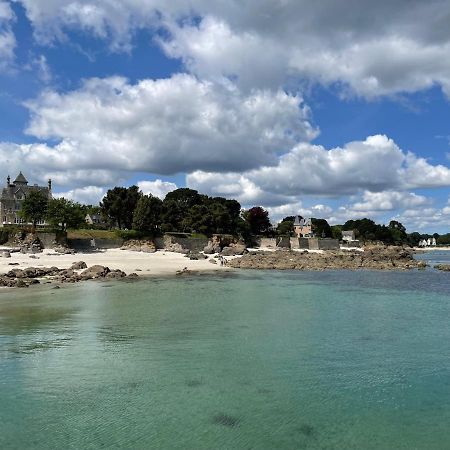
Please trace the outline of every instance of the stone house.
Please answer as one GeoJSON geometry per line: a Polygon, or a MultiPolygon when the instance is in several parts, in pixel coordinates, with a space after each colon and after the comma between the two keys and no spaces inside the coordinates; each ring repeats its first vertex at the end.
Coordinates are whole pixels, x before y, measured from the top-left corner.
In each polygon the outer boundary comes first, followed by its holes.
{"type": "Polygon", "coordinates": [[[87,215],[86,213],[85,219],[86,223],[90,225],[105,225],[106,223],[102,218],[101,214],[89,213],[87,215]]]}
{"type": "MultiPolygon", "coordinates": [[[[39,190],[46,194],[50,200],[52,197],[52,183],[49,178],[47,186],[29,185],[27,180],[21,171],[16,178],[11,184],[11,180],[8,174],[6,186],[0,191],[0,227],[7,225],[18,225],[25,224],[24,219],[20,217],[19,213],[22,208],[23,201],[31,191],[39,190]]],[[[45,221],[40,221],[38,225],[45,225],[45,221]]]]}
{"type": "Polygon", "coordinates": [[[297,215],[294,220],[294,231],[297,237],[300,238],[304,237],[309,238],[314,236],[312,229],[312,223],[310,218],[306,219],[302,217],[297,215]]]}

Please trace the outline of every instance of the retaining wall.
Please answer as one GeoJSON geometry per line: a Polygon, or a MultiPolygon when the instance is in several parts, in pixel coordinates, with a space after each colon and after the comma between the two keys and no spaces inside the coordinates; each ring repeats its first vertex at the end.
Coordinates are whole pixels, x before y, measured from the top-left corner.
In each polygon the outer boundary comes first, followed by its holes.
{"type": "Polygon", "coordinates": [[[323,238],[325,239],[311,238],[299,238],[299,248],[303,249],[316,250],[336,250],[340,249],[339,241],[335,239],[323,238]]]}
{"type": "Polygon", "coordinates": [[[57,244],[65,244],[67,240],[65,234],[61,233],[52,233],[36,232],[37,236],[42,244],[43,248],[52,248],[57,244]]]}
{"type": "Polygon", "coordinates": [[[67,243],[69,247],[78,250],[110,249],[119,248],[124,244],[124,240],[120,238],[114,239],[105,239],[97,238],[93,239],[87,238],[82,239],[67,239],[67,243]]]}

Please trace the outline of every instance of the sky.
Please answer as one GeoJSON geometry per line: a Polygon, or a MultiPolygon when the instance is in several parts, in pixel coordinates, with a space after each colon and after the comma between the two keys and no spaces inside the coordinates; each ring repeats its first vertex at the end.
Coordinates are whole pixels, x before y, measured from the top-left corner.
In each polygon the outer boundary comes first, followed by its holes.
{"type": "Polygon", "coordinates": [[[0,182],[23,172],[31,183],[45,184],[51,177],[55,195],[95,205],[111,187],[137,184],[143,192],[163,197],[170,190],[187,186],[205,194],[237,199],[244,208],[259,205],[268,209],[273,222],[294,214],[327,219],[332,225],[366,216],[384,224],[398,219],[411,231],[449,233],[450,227],[450,0],[377,0],[321,0],[170,0],[0,0],[0,182]]]}

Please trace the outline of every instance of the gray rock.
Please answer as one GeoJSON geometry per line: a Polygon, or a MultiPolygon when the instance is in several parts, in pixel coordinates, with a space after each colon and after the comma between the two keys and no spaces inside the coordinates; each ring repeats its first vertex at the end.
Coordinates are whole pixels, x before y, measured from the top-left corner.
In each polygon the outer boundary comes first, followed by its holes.
{"type": "Polygon", "coordinates": [[[126,273],[118,269],[114,270],[113,270],[108,273],[105,278],[108,279],[118,279],[126,277],[126,273]]]}
{"type": "Polygon", "coordinates": [[[217,243],[209,242],[207,246],[205,246],[203,251],[204,251],[205,254],[210,254],[219,253],[221,250],[221,248],[219,244],[217,243]]]}
{"type": "Polygon", "coordinates": [[[110,271],[111,270],[107,267],[99,265],[94,265],[84,270],[80,275],[81,279],[85,280],[90,279],[104,278],[110,271]]]}
{"type": "Polygon", "coordinates": [[[78,261],[73,263],[70,268],[73,270],[87,269],[87,264],[83,261],[78,261]]]}

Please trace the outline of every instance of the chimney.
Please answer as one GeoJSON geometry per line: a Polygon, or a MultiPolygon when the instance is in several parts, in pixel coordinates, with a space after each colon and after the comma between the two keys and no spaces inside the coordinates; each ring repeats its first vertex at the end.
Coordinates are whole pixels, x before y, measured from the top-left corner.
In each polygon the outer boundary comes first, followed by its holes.
{"type": "Polygon", "coordinates": [[[52,181],[50,178],[48,181],[48,188],[50,192],[52,188],[52,181]]]}
{"type": "Polygon", "coordinates": [[[11,186],[10,185],[10,177],[8,174],[7,179],[7,187],[11,186]]]}

